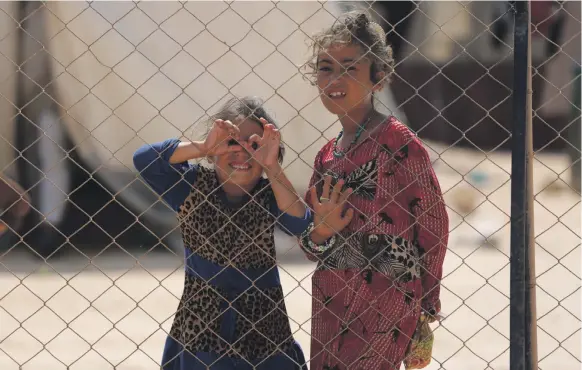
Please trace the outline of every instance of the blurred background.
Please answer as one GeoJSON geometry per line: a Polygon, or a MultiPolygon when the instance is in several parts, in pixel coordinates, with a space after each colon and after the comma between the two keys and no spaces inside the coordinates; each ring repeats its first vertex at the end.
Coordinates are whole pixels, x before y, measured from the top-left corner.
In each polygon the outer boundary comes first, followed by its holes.
{"type": "MultiPolygon", "coordinates": [[[[386,32],[397,62],[391,85],[378,96],[380,109],[401,119],[426,143],[442,186],[452,222],[450,244],[445,269],[444,309],[450,316],[437,333],[435,360],[429,369],[508,369],[509,217],[513,24],[509,1],[422,2],[402,1],[333,2],[299,1],[94,2],[0,2],[0,169],[2,176],[18,183],[31,208],[17,230],[9,228],[0,235],[0,369],[72,366],[83,368],[155,368],[166,328],[180,296],[182,247],[173,212],[139,179],[132,164],[132,154],[140,145],[170,138],[197,139],[204,133],[208,117],[230,96],[256,95],[262,97],[280,124],[288,150],[284,166],[297,189],[304,194],[317,149],[339,132],[339,124],[321,105],[316,90],[304,79],[302,65],[309,59],[308,36],[332,24],[338,14],[354,8],[368,9],[386,32]],[[40,315],[44,315],[46,333],[34,333],[24,325],[40,315]],[[91,329],[99,316],[112,330],[91,329]],[[72,325],[87,317],[84,335],[72,325]],[[114,327],[123,320],[130,321],[125,328],[114,327]],[[123,308],[127,299],[127,313],[115,311],[123,308]]],[[[535,222],[540,332],[540,369],[572,369],[580,367],[580,1],[538,1],[531,2],[535,172],[535,222]]],[[[278,234],[278,249],[293,322],[303,347],[308,349],[310,274],[314,266],[304,258],[293,240],[278,234]]],[[[13,205],[0,194],[0,211],[13,205]]]]}

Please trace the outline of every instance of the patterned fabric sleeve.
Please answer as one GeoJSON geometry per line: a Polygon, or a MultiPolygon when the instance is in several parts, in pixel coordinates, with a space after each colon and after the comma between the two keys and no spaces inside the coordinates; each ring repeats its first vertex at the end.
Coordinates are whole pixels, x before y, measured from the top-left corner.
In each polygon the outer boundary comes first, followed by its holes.
{"type": "Polygon", "coordinates": [[[432,314],[437,314],[440,310],[440,282],[442,278],[443,264],[448,242],[449,220],[439,183],[426,150],[421,143],[407,128],[402,141],[398,146],[399,149],[395,156],[400,164],[397,169],[396,174],[398,181],[403,187],[408,203],[408,210],[415,219],[414,228],[415,241],[418,243],[422,267],[422,280],[423,290],[422,309],[432,314]]]}
{"type": "Polygon", "coordinates": [[[170,164],[169,160],[180,143],[180,139],[169,139],[162,142],[142,145],[134,154],[133,159],[135,168],[148,185],[169,205],[176,211],[178,210],[190,192],[194,183],[196,182],[198,165],[192,165],[187,162],[175,164],[170,164]]]}
{"type": "Polygon", "coordinates": [[[303,217],[296,217],[289,214],[278,208],[275,198],[271,205],[271,212],[275,217],[277,219],[277,223],[281,230],[288,235],[295,236],[301,235],[308,227],[312,219],[310,210],[307,209],[303,217]]]}

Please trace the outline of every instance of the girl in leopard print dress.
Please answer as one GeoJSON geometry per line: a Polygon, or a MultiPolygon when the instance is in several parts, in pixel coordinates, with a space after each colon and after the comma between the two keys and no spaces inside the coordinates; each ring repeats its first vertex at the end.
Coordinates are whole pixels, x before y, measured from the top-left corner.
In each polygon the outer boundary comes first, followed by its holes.
{"type": "Polygon", "coordinates": [[[298,235],[305,231],[311,215],[282,171],[281,164],[284,152],[280,139],[280,134],[257,98],[243,98],[230,100],[215,117],[214,124],[204,142],[182,142],[176,138],[152,145],[143,145],[134,155],[134,165],[148,184],[177,212],[185,247],[185,270],[184,291],[164,349],[162,369],[167,370],[196,370],[201,369],[224,370],[279,369],[284,370],[307,369],[301,348],[292,336],[275,258],[274,227],[278,225],[289,234],[298,235]],[[214,168],[188,164],[187,160],[206,158],[214,164],[214,168]]]}
{"type": "Polygon", "coordinates": [[[363,13],[347,13],[330,28],[315,36],[313,68],[314,82],[319,88],[323,105],[340,119],[342,130],[336,139],[330,141],[317,154],[307,200],[314,213],[314,221],[300,238],[301,245],[310,259],[319,262],[312,279],[312,313],[311,370],[335,369],[372,370],[399,370],[422,313],[430,322],[440,310],[439,288],[448,235],[448,217],[440,188],[425,148],[406,126],[393,117],[386,117],[375,110],[373,94],[381,89],[392,70],[391,50],[386,45],[383,30],[363,13]]]}

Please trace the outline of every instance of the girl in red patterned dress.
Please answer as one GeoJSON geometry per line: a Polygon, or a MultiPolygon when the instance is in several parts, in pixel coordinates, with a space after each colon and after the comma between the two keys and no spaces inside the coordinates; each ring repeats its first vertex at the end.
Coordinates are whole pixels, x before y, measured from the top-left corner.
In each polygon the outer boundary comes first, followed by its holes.
{"type": "Polygon", "coordinates": [[[440,311],[439,286],[448,238],[448,217],[439,184],[431,165],[427,151],[411,131],[394,117],[387,117],[374,110],[373,94],[381,89],[392,71],[392,54],[381,28],[362,13],[346,13],[331,27],[314,37],[313,60],[310,64],[325,107],[339,118],[343,129],[336,138],[325,145],[316,156],[307,202],[315,214],[312,225],[299,237],[301,246],[309,258],[319,263],[313,278],[311,369],[399,370],[422,313],[431,322],[440,311]]]}

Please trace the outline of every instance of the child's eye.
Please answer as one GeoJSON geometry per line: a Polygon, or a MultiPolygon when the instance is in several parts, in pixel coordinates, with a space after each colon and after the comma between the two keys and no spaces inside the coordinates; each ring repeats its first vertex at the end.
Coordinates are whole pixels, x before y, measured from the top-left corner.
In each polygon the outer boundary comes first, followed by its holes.
{"type": "Polygon", "coordinates": [[[329,67],[320,67],[319,70],[320,71],[326,72],[331,71],[331,68],[329,67]]]}
{"type": "Polygon", "coordinates": [[[253,150],[257,150],[258,148],[258,144],[255,142],[254,141],[251,145],[251,146],[253,150]]]}
{"type": "Polygon", "coordinates": [[[228,142],[228,146],[241,145],[234,139],[230,139],[228,142]]]}

